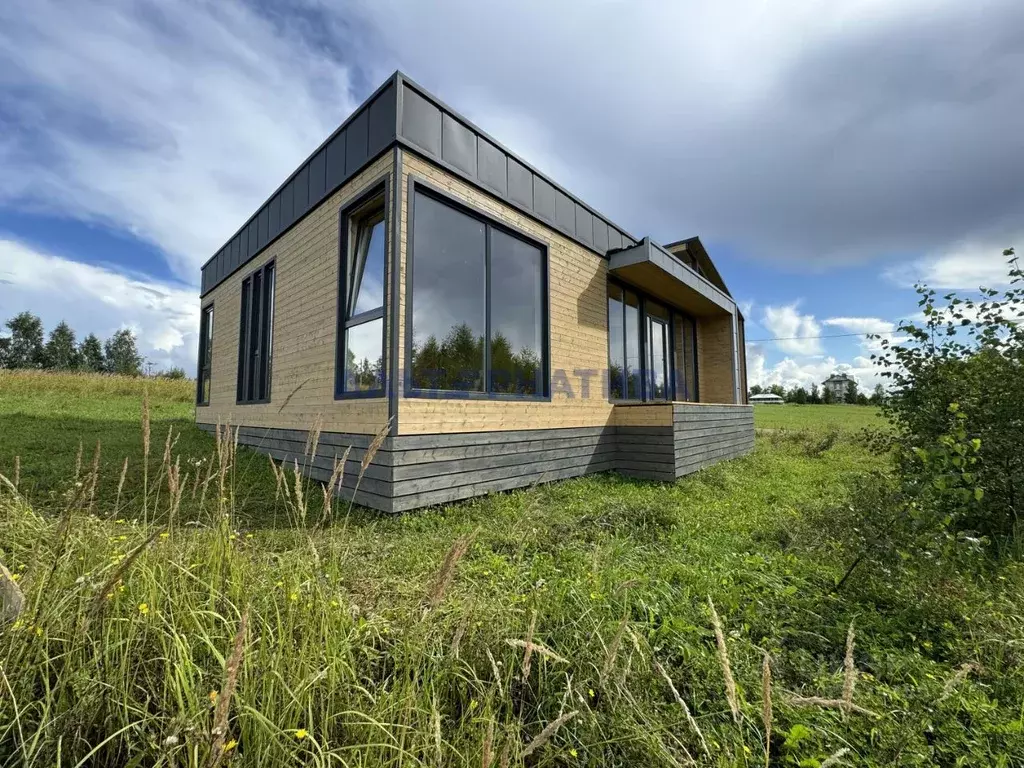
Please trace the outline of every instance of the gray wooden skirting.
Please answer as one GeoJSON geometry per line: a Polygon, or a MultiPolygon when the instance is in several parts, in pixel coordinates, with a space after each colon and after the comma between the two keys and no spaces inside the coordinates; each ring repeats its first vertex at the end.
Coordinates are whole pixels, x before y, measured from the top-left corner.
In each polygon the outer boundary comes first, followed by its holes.
{"type": "MultiPolygon", "coordinates": [[[[604,471],[614,471],[632,477],[669,482],[719,461],[750,453],[754,443],[752,408],[675,405],[672,426],[561,428],[510,431],[387,436],[358,482],[357,503],[386,512],[398,512],[604,471]]],[[[307,456],[307,431],[246,426],[238,428],[239,443],[270,456],[290,470],[294,467],[316,480],[327,481],[346,450],[351,446],[342,476],[340,496],[352,498],[371,435],[324,432],[320,435],[315,456],[307,456]]],[[[198,424],[200,428],[213,433],[214,425],[198,424]]]]}

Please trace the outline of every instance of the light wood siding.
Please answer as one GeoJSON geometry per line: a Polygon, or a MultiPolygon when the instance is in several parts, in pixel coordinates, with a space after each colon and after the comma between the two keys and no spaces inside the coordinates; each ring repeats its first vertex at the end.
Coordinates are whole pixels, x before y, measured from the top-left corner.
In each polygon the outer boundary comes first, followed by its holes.
{"type": "Polygon", "coordinates": [[[399,369],[405,369],[406,292],[408,184],[409,175],[435,186],[548,245],[551,391],[552,402],[449,399],[400,398],[398,405],[398,434],[414,434],[602,426],[610,424],[612,407],[607,398],[607,267],[604,259],[409,152],[403,152],[402,163],[400,242],[400,276],[399,369]],[[580,371],[593,371],[586,394],[580,371]]]}
{"type": "Polygon", "coordinates": [[[700,317],[697,322],[697,335],[699,388],[700,402],[705,403],[733,404],[735,400],[733,364],[734,360],[733,353],[734,335],[731,314],[711,317],[700,317]]]}
{"type": "Polygon", "coordinates": [[[196,422],[309,430],[321,414],[324,429],[346,433],[376,433],[388,419],[387,398],[334,400],[339,244],[339,210],[351,200],[393,174],[393,155],[389,151],[279,238],[267,251],[223,282],[203,300],[215,302],[210,405],[196,408],[196,422]],[[276,275],[270,403],[264,404],[236,405],[236,391],[241,281],[255,270],[273,259],[276,263],[276,275]]]}

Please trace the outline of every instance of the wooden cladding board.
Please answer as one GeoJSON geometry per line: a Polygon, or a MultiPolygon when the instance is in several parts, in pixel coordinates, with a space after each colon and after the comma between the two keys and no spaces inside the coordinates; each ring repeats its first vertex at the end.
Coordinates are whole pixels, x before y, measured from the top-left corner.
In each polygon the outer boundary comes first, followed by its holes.
{"type": "MultiPolygon", "coordinates": [[[[309,213],[247,265],[220,283],[203,299],[202,306],[213,304],[212,365],[210,405],[196,407],[197,423],[239,423],[284,429],[305,429],[320,419],[324,429],[344,433],[374,434],[388,421],[388,405],[386,397],[344,400],[334,399],[339,257],[340,210],[393,175],[393,157],[389,153],[367,167],[309,213]],[[241,283],[255,269],[274,259],[276,276],[271,373],[271,397],[269,403],[236,404],[241,283]]],[[[386,303],[391,301],[390,289],[386,287],[386,303]]],[[[385,312],[385,322],[390,325],[390,314],[385,312]]],[[[390,244],[390,229],[385,234],[390,244]]]]}
{"type": "Polygon", "coordinates": [[[754,447],[754,426],[752,406],[747,405],[673,404],[673,446],[676,477],[681,477],[720,461],[735,458],[751,452],[754,447]]]}
{"type": "MultiPolygon", "coordinates": [[[[628,476],[668,482],[702,467],[749,452],[753,446],[752,408],[741,406],[672,406],[664,406],[674,415],[672,424],[629,426],[572,427],[491,432],[442,433],[386,437],[358,483],[357,503],[386,512],[400,512],[602,471],[616,471],[628,476]]],[[[257,427],[239,427],[238,443],[262,452],[321,481],[328,481],[336,462],[349,451],[339,494],[345,498],[352,497],[372,436],[363,434],[322,432],[312,456],[307,430],[257,427]]],[[[213,424],[199,425],[212,433],[213,424]]]]}

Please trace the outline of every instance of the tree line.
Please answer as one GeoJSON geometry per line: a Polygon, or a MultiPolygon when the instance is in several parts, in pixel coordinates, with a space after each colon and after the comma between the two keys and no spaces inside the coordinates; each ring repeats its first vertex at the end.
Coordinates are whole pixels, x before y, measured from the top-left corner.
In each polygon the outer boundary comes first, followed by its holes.
{"type": "MultiPolygon", "coordinates": [[[[4,323],[9,335],[0,338],[0,369],[27,369],[105,373],[129,376],[139,376],[143,374],[144,357],[139,353],[135,335],[130,329],[122,328],[102,342],[96,334],[90,333],[79,343],[75,332],[66,321],[61,321],[46,337],[42,319],[25,310],[4,323]]],[[[167,378],[185,378],[185,370],[175,367],[157,374],[167,378]]]]}
{"type": "Polygon", "coordinates": [[[788,390],[778,384],[765,387],[758,385],[752,386],[749,391],[750,396],[762,394],[773,394],[782,398],[786,403],[801,404],[828,404],[881,405],[885,402],[886,394],[884,387],[879,383],[874,389],[873,393],[869,396],[860,391],[856,383],[851,381],[848,385],[846,395],[838,396],[830,389],[826,388],[823,393],[817,384],[812,384],[810,391],[804,387],[794,387],[788,390]]]}

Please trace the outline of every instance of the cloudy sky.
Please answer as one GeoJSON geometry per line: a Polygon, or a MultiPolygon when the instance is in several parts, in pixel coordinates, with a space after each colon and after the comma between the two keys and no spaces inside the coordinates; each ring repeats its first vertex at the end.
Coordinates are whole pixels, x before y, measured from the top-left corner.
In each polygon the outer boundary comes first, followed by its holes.
{"type": "Polygon", "coordinates": [[[750,383],[811,383],[838,369],[850,370],[868,387],[875,382],[864,332],[887,332],[917,311],[912,285],[920,279],[942,288],[973,289],[1003,279],[1003,247],[1024,245],[1024,5],[1017,0],[836,0],[832,2],[537,0],[499,6],[474,0],[428,3],[411,0],[293,0],[259,5],[230,0],[94,0],[90,3],[10,0],[0,3],[0,320],[26,308],[40,314],[48,328],[65,318],[80,332],[107,335],[121,325],[133,327],[153,365],[195,367],[199,267],[310,151],[398,67],[628,230],[663,242],[700,235],[748,318],[750,383]]]}

